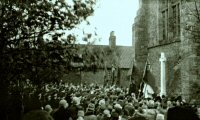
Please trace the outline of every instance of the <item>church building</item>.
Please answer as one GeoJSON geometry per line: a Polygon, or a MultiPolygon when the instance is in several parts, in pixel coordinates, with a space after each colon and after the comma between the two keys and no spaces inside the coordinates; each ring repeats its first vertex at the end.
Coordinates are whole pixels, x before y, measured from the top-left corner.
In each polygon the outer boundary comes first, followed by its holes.
{"type": "Polygon", "coordinates": [[[200,87],[200,38],[199,34],[200,30],[200,17],[199,15],[200,7],[199,1],[191,0],[139,0],[140,2],[139,9],[132,28],[133,34],[133,44],[135,52],[135,60],[133,73],[138,87],[142,81],[143,81],[149,84],[157,94],[171,96],[181,96],[187,100],[196,99],[198,90],[200,87]]]}

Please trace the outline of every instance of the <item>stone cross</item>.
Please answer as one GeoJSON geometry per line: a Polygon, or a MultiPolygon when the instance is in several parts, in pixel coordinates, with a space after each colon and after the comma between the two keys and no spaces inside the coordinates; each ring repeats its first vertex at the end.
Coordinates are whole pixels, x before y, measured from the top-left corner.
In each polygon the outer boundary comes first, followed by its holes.
{"type": "Polygon", "coordinates": [[[166,81],[165,76],[166,78],[165,73],[165,66],[166,58],[164,53],[162,52],[161,51],[161,56],[159,60],[161,65],[160,76],[161,76],[160,79],[161,79],[160,82],[160,96],[165,95],[166,95],[166,81]]]}

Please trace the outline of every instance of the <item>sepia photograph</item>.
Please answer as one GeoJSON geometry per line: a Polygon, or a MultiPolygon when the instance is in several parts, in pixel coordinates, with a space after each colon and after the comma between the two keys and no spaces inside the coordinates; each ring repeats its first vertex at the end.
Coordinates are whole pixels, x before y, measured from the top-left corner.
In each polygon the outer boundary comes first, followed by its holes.
{"type": "Polygon", "coordinates": [[[0,120],[200,120],[200,0],[0,0],[0,120]]]}

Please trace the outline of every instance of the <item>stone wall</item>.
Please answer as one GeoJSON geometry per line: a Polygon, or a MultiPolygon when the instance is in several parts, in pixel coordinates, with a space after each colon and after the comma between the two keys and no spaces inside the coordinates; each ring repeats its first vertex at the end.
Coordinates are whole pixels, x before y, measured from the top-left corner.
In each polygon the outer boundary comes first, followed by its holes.
{"type": "MultiPolygon", "coordinates": [[[[134,74],[136,81],[137,87],[139,87],[139,85],[142,79],[145,67],[146,62],[149,55],[149,53],[148,48],[151,47],[158,45],[159,37],[159,7],[158,0],[143,0],[141,1],[140,2],[140,7],[137,14],[138,14],[136,18],[135,17],[135,22],[133,30],[135,50],[135,66],[137,70],[138,71],[133,71],[138,74],[134,74]]],[[[148,76],[150,77],[154,77],[151,75],[152,74],[148,72],[148,76]]],[[[155,86],[153,83],[151,84],[155,86]]]]}
{"type": "Polygon", "coordinates": [[[136,82],[138,87],[141,81],[144,67],[145,67],[146,60],[148,52],[147,49],[148,45],[147,36],[147,27],[148,21],[147,23],[148,11],[148,4],[145,2],[149,2],[147,1],[142,0],[144,1],[140,1],[140,7],[137,14],[138,14],[136,18],[135,17],[135,22],[133,26],[133,31],[134,35],[133,38],[134,42],[135,56],[135,66],[137,69],[137,75],[133,78],[137,81],[139,81],[140,82],[136,82]]]}
{"type": "Polygon", "coordinates": [[[142,0],[142,3],[140,0],[140,6],[137,17],[135,18],[135,22],[133,30],[134,35],[135,53],[135,58],[136,62],[135,65],[138,73],[135,78],[139,79],[141,81],[143,71],[145,67],[145,63],[148,57],[150,69],[147,74],[149,83],[158,94],[160,90],[160,64],[159,60],[161,52],[164,52],[167,58],[166,65],[167,95],[182,95],[184,99],[189,100],[192,93],[192,84],[196,83],[200,85],[200,38],[194,40],[194,36],[191,37],[191,35],[186,28],[189,25],[194,25],[193,27],[189,27],[189,29],[193,29],[195,27],[194,23],[196,21],[194,17],[195,16],[191,17],[191,13],[193,14],[195,13],[190,11],[195,8],[194,5],[194,0],[186,1],[188,0],[173,0],[167,3],[165,7],[169,8],[168,9],[169,18],[167,19],[169,23],[167,30],[168,31],[167,35],[167,39],[164,40],[162,37],[162,19],[161,12],[163,9],[163,1],[157,0],[142,0]],[[180,4],[180,36],[173,36],[173,30],[171,26],[172,8],[173,4],[174,5],[178,3],[180,4]]]}
{"type": "MultiPolygon", "coordinates": [[[[182,53],[181,54],[183,59],[181,69],[182,67],[181,76],[182,82],[184,83],[182,87],[182,94],[184,94],[186,100],[187,99],[193,99],[193,93],[194,89],[192,87],[194,83],[198,83],[200,87],[200,54],[199,56],[200,50],[200,37],[193,36],[193,31],[191,31],[195,29],[195,26],[199,26],[200,25],[200,21],[196,23],[196,19],[195,15],[197,15],[195,12],[195,5],[193,1],[183,1],[182,4],[182,8],[181,15],[185,17],[182,19],[181,20],[182,25],[184,26],[182,29],[181,49],[182,53]]],[[[198,10],[200,4],[197,0],[198,10]]],[[[200,32],[199,28],[198,31],[200,32]]]]}
{"type": "Polygon", "coordinates": [[[159,19],[160,14],[159,9],[159,2],[156,0],[152,0],[148,5],[148,13],[149,11],[147,21],[148,22],[147,26],[148,24],[147,29],[147,33],[148,47],[151,47],[159,44],[159,26],[160,22],[159,21],[160,17],[159,19]]]}
{"type": "Polygon", "coordinates": [[[176,42],[174,43],[158,46],[154,46],[156,47],[149,48],[149,57],[148,57],[150,68],[148,78],[149,83],[154,89],[156,93],[159,93],[160,91],[160,63],[159,59],[162,51],[163,52],[165,53],[166,60],[167,59],[165,63],[166,65],[166,83],[167,95],[180,95],[181,89],[180,71],[180,67],[178,63],[179,59],[180,46],[180,42],[176,42]]]}

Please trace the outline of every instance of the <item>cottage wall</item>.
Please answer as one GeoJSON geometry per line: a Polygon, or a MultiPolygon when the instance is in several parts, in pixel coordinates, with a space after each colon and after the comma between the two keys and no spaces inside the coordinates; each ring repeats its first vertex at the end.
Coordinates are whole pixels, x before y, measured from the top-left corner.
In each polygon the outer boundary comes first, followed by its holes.
{"type": "Polygon", "coordinates": [[[127,76],[128,72],[129,69],[120,69],[120,86],[125,87],[129,87],[130,83],[130,76],[127,76]]]}
{"type": "Polygon", "coordinates": [[[98,70],[98,71],[94,73],[95,72],[90,71],[86,72],[82,72],[82,82],[85,82],[87,84],[92,84],[90,83],[97,84],[102,84],[103,86],[104,80],[104,70],[98,70]]]}
{"type": "MultiPolygon", "coordinates": [[[[88,85],[91,84],[104,85],[104,83],[107,84],[112,84],[112,78],[108,79],[108,81],[104,81],[104,77],[105,73],[103,69],[98,69],[95,73],[92,71],[85,71],[79,72],[81,71],[75,72],[71,72],[63,77],[63,80],[68,82],[70,83],[77,84],[84,83],[88,85]]],[[[116,81],[117,83],[117,79],[119,83],[117,84],[123,87],[128,87],[130,82],[127,76],[128,72],[128,69],[119,69],[120,73],[118,80],[116,77],[116,81]]]]}

